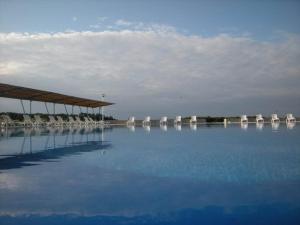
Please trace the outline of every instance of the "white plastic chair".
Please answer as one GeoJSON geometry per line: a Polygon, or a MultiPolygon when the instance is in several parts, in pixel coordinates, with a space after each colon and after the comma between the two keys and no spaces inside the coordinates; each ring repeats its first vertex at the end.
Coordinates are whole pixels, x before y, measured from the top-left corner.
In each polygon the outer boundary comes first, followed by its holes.
{"type": "Polygon", "coordinates": [[[264,123],[264,117],[263,119],[262,114],[257,114],[256,117],[256,123],[264,123]]]}
{"type": "Polygon", "coordinates": [[[180,124],[181,122],[181,116],[176,116],[174,122],[176,124],[180,124]]]}
{"type": "Polygon", "coordinates": [[[197,123],[197,116],[191,116],[190,123],[190,124],[194,124],[197,123]]]}
{"type": "Polygon", "coordinates": [[[131,116],[133,117],[129,117],[128,122],[127,120],[127,125],[135,125],[135,117],[131,116]]]}
{"type": "Polygon", "coordinates": [[[290,113],[289,112],[286,116],[286,123],[295,123],[296,121],[295,117],[290,113]]]}
{"type": "Polygon", "coordinates": [[[26,125],[33,126],[34,124],[34,123],[29,115],[23,114],[23,117],[24,121],[23,122],[24,126],[28,126],[26,125]]]}
{"type": "Polygon", "coordinates": [[[271,122],[274,123],[279,123],[280,121],[280,120],[277,115],[278,114],[272,114],[271,117],[271,122]]]}
{"type": "Polygon", "coordinates": [[[150,125],[151,124],[151,120],[150,116],[146,116],[142,123],[144,124],[142,125],[150,125]]]}
{"type": "Polygon", "coordinates": [[[167,118],[168,117],[164,116],[162,118],[161,116],[160,123],[162,125],[167,125],[167,118]]]}
{"type": "Polygon", "coordinates": [[[241,118],[241,123],[248,123],[248,119],[246,115],[242,115],[241,118]]]}

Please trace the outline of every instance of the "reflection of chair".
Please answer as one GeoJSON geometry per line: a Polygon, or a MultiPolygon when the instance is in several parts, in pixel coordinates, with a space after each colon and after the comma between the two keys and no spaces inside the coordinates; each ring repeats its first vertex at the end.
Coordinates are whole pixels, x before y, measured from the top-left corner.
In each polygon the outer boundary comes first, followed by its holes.
{"type": "Polygon", "coordinates": [[[279,128],[280,124],[279,120],[278,122],[273,122],[271,123],[272,129],[272,130],[277,131],[279,128]]]}
{"type": "Polygon", "coordinates": [[[134,127],[135,123],[135,116],[134,118],[133,116],[129,118],[127,122],[127,125],[133,125],[134,127]]]}
{"type": "Polygon", "coordinates": [[[180,121],[179,123],[175,123],[174,128],[175,126],[175,130],[180,131],[182,130],[182,127],[180,121]]]}
{"type": "Polygon", "coordinates": [[[256,129],[258,130],[262,130],[264,126],[264,123],[262,122],[257,122],[256,125],[256,129]]]}
{"type": "Polygon", "coordinates": [[[296,123],[297,122],[287,122],[286,124],[287,128],[291,130],[292,129],[295,127],[296,123]]]}
{"type": "Polygon", "coordinates": [[[246,115],[242,115],[241,118],[241,123],[248,123],[248,119],[246,115]]]}
{"type": "Polygon", "coordinates": [[[289,123],[295,123],[296,121],[295,117],[290,113],[286,115],[286,122],[289,123]]]}
{"type": "Polygon", "coordinates": [[[164,116],[162,118],[161,116],[160,123],[162,125],[167,125],[167,118],[168,117],[164,116]]]}
{"type": "Polygon", "coordinates": [[[241,122],[241,127],[243,130],[247,130],[248,128],[248,122],[241,122]]]}
{"type": "Polygon", "coordinates": [[[174,121],[175,124],[181,124],[181,116],[176,116],[175,120],[174,121]]]}
{"type": "Polygon", "coordinates": [[[271,117],[271,122],[274,123],[279,123],[280,121],[280,120],[277,115],[278,114],[272,114],[271,117]]]}
{"type": "Polygon", "coordinates": [[[190,124],[194,124],[197,123],[197,116],[191,116],[190,123],[190,124]]]}
{"type": "Polygon", "coordinates": [[[168,129],[166,122],[162,123],[160,125],[161,130],[166,131],[167,131],[167,127],[168,129]]]}
{"type": "Polygon", "coordinates": [[[24,118],[23,122],[24,126],[33,126],[34,124],[34,123],[29,115],[25,114],[23,114],[23,120],[24,118]]]}
{"type": "Polygon", "coordinates": [[[196,131],[197,129],[197,124],[193,123],[190,123],[190,127],[192,131],[193,130],[196,131]]]}
{"type": "Polygon", "coordinates": [[[145,117],[145,118],[142,123],[144,123],[142,124],[146,126],[147,124],[148,126],[151,124],[151,120],[150,116],[149,116],[145,117]]]}
{"type": "Polygon", "coordinates": [[[257,114],[256,117],[256,123],[264,123],[264,118],[263,120],[262,114],[257,114]]]}

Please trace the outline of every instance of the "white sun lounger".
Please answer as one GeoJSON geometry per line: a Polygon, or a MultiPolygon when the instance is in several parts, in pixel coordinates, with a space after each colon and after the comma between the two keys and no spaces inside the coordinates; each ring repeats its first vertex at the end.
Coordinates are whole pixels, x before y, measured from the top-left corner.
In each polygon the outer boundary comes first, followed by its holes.
{"type": "Polygon", "coordinates": [[[286,116],[286,122],[289,123],[295,123],[296,121],[295,117],[290,113],[289,112],[286,116]]]}
{"type": "Polygon", "coordinates": [[[130,117],[126,123],[128,125],[135,125],[135,117],[131,116],[133,117],[130,117]]]}
{"type": "Polygon", "coordinates": [[[150,116],[146,116],[142,123],[143,123],[144,126],[150,126],[151,124],[151,120],[150,116]]]}
{"type": "Polygon", "coordinates": [[[75,116],[75,120],[79,125],[83,125],[86,123],[82,121],[81,120],[79,116],[75,116]]]}
{"type": "Polygon", "coordinates": [[[181,116],[176,116],[174,122],[176,124],[181,124],[181,116]]]}
{"type": "Polygon", "coordinates": [[[272,114],[271,117],[271,122],[274,123],[279,123],[280,121],[280,120],[277,115],[278,114],[272,114]]]}
{"type": "Polygon", "coordinates": [[[67,122],[63,120],[64,119],[60,116],[57,116],[57,120],[59,125],[67,125],[67,122]]]}
{"type": "Polygon", "coordinates": [[[160,123],[162,125],[167,125],[167,118],[168,117],[164,116],[162,118],[161,116],[160,123]]]}
{"type": "Polygon", "coordinates": [[[256,117],[256,123],[264,123],[264,117],[263,119],[262,114],[257,114],[256,117]]]}
{"type": "Polygon", "coordinates": [[[23,114],[23,119],[24,119],[23,121],[23,125],[26,126],[34,126],[35,124],[32,120],[30,116],[26,114],[23,114]]]}
{"type": "Polygon", "coordinates": [[[240,122],[241,120],[241,123],[248,123],[248,119],[246,115],[242,115],[241,118],[240,122]]]}
{"type": "Polygon", "coordinates": [[[41,115],[34,115],[35,123],[35,125],[40,126],[47,124],[42,120],[43,119],[39,116],[41,115]]]}
{"type": "Polygon", "coordinates": [[[2,121],[1,124],[1,126],[6,127],[13,127],[22,125],[23,124],[19,121],[12,120],[9,115],[2,115],[0,116],[2,121]]]}
{"type": "Polygon", "coordinates": [[[58,121],[56,120],[54,116],[50,115],[48,116],[49,118],[49,124],[48,122],[49,125],[58,126],[60,125],[58,121]]]}
{"type": "Polygon", "coordinates": [[[197,123],[197,116],[191,116],[190,123],[190,124],[194,124],[197,123]]]}

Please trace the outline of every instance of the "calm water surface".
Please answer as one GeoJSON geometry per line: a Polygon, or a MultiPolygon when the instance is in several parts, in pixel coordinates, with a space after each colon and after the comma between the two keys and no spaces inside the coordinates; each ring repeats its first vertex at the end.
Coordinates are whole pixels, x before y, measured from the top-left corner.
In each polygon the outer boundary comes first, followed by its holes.
{"type": "Polygon", "coordinates": [[[218,126],[200,126],[196,127],[184,126],[180,128],[169,127],[165,129],[160,127],[142,128],[113,127],[104,130],[88,128],[56,129],[28,129],[2,130],[0,140],[0,224],[52,224],[193,224],[267,224],[300,224],[300,126],[288,127],[284,124],[273,128],[269,125],[258,127],[249,124],[248,128],[232,125],[226,127],[218,126]]]}

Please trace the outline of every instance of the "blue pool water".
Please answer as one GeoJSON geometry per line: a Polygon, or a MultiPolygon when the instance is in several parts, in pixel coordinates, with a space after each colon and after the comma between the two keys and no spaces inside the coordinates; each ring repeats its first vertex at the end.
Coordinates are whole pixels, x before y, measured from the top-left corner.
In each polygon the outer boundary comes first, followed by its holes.
{"type": "Polygon", "coordinates": [[[253,224],[257,225],[262,224],[300,224],[300,126],[288,127],[284,124],[272,128],[270,124],[262,127],[250,124],[242,129],[239,125],[221,126],[200,126],[196,127],[184,126],[180,129],[171,127],[166,130],[159,127],[153,127],[149,130],[141,127],[132,128],[120,127],[105,128],[105,130],[89,128],[55,129],[20,129],[2,130],[0,140],[0,224],[49,224],[53,225],[60,224],[181,224],[253,224]]]}

